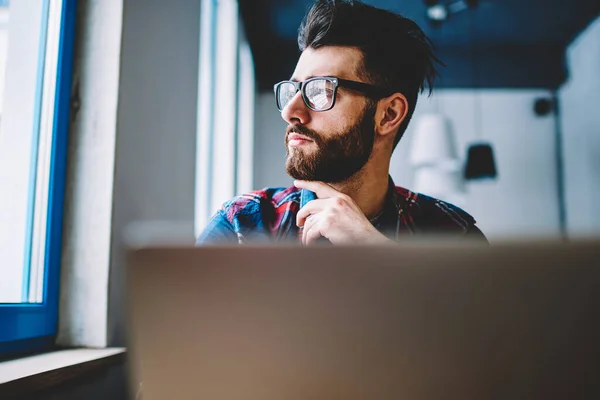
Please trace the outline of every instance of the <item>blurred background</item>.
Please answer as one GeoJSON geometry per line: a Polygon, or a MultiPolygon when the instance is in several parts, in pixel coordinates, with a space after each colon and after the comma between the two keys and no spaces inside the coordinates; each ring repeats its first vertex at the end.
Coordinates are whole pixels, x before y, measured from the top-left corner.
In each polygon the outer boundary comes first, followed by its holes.
{"type": "MultiPolygon", "coordinates": [[[[269,186],[290,186],[292,181],[285,173],[284,123],[275,105],[272,84],[290,77],[299,55],[296,42],[297,30],[311,0],[0,0],[0,304],[0,357],[20,347],[34,351],[27,340],[44,338],[44,348],[126,346],[125,301],[126,230],[191,244],[221,203],[240,193],[269,186]]],[[[444,64],[432,96],[421,95],[412,121],[393,157],[390,173],[396,184],[450,201],[471,213],[491,242],[537,238],[574,238],[600,235],[600,2],[596,0],[369,0],[369,4],[395,11],[415,20],[432,40],[444,64]]],[[[52,399],[121,397],[125,383],[123,363],[100,372],[89,383],[53,389],[52,399]]]]}
{"type": "MultiPolygon", "coordinates": [[[[408,130],[395,152],[390,173],[397,184],[451,201],[472,213],[489,239],[531,236],[589,235],[600,231],[600,213],[595,209],[600,200],[600,121],[594,111],[599,86],[600,26],[598,15],[600,4],[596,1],[498,1],[372,0],[370,4],[398,12],[416,21],[431,39],[446,67],[442,69],[432,97],[421,96],[408,130]],[[467,157],[469,148],[478,144],[491,146],[495,170],[490,166],[490,157],[475,150],[474,158],[467,157]],[[452,167],[444,159],[456,161],[452,167]],[[464,180],[467,166],[470,172],[464,180]]],[[[286,185],[290,182],[280,164],[282,125],[271,96],[272,82],[291,76],[298,53],[295,44],[298,25],[310,1],[242,2],[240,7],[254,56],[257,84],[254,179],[255,186],[286,185]]]]}

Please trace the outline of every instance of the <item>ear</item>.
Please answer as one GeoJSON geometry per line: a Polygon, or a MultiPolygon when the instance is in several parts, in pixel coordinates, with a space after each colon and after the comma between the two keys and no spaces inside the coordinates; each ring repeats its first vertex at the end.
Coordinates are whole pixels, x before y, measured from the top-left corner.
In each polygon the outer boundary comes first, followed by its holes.
{"type": "Polygon", "coordinates": [[[395,93],[378,101],[377,113],[375,117],[375,126],[378,133],[383,136],[391,135],[395,137],[395,133],[397,132],[399,127],[408,114],[408,102],[405,96],[400,93],[395,93]]]}

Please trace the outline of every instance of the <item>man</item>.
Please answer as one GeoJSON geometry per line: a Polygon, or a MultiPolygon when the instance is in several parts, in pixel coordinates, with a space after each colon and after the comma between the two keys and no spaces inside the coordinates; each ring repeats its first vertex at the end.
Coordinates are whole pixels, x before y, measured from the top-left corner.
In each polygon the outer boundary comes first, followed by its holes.
{"type": "Polygon", "coordinates": [[[444,234],[461,239],[469,237],[486,240],[471,216],[453,205],[395,186],[389,176],[389,168],[392,152],[405,131],[416,105],[418,95],[427,83],[431,93],[437,60],[429,40],[414,22],[401,16],[355,1],[317,0],[306,16],[300,28],[298,42],[301,54],[292,78],[274,86],[276,102],[283,118],[288,124],[285,134],[287,153],[286,171],[294,180],[294,186],[287,188],[270,188],[237,197],[225,203],[212,219],[198,240],[198,244],[290,241],[306,245],[325,240],[333,244],[381,244],[420,234],[444,234]]]}

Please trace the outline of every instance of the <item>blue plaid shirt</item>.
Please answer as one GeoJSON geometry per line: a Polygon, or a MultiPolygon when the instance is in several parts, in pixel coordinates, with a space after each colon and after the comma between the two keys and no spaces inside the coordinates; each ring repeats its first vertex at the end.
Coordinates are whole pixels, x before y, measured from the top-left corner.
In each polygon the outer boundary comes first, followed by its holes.
{"type": "MultiPolygon", "coordinates": [[[[300,231],[296,224],[296,216],[299,210],[316,197],[315,193],[292,186],[287,188],[268,188],[239,196],[224,203],[221,209],[214,215],[197,241],[197,245],[216,244],[287,242],[298,243],[300,231]]],[[[450,236],[460,239],[467,238],[486,240],[482,232],[476,227],[474,218],[463,210],[449,203],[396,186],[391,178],[383,212],[377,220],[372,222],[376,228],[390,239],[399,241],[403,238],[427,234],[450,236]]]]}

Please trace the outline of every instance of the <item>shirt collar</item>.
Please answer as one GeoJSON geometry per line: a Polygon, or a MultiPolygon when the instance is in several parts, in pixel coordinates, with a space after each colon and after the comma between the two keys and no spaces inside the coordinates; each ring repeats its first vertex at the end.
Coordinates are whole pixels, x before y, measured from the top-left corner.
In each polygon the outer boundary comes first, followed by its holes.
{"type": "Polygon", "coordinates": [[[317,197],[315,193],[306,189],[301,189],[300,194],[300,208],[302,208],[309,202],[313,200],[317,199],[317,197]]]}

